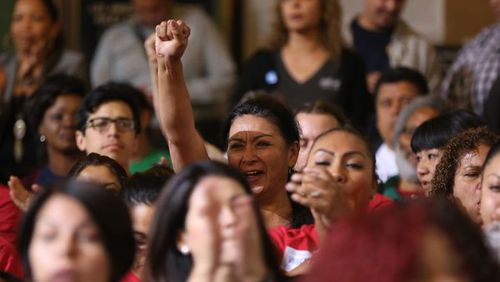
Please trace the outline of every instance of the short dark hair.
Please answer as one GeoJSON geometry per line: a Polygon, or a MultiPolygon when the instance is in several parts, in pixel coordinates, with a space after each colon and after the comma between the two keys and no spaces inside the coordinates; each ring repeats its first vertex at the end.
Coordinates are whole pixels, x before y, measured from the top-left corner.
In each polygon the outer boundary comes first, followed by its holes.
{"type": "Polygon", "coordinates": [[[27,106],[29,120],[36,134],[38,134],[38,129],[47,110],[54,105],[59,96],[70,95],[74,95],[83,98],[86,90],[85,83],[80,78],[64,74],[57,74],[47,78],[29,99],[27,106]]]}
{"type": "Polygon", "coordinates": [[[322,100],[318,100],[318,101],[305,104],[299,107],[295,111],[295,116],[301,113],[312,114],[322,114],[329,115],[335,118],[338,122],[340,127],[344,127],[350,124],[349,120],[344,113],[342,109],[335,104],[322,100]]]}
{"type": "MultiPolygon", "coordinates": [[[[147,261],[147,273],[150,281],[186,281],[192,269],[193,263],[191,256],[182,254],[177,248],[177,237],[180,230],[184,229],[185,221],[188,210],[188,203],[192,193],[197,184],[204,178],[208,176],[218,176],[230,178],[240,184],[243,188],[246,194],[251,195],[251,189],[245,178],[235,169],[224,164],[211,161],[204,161],[193,164],[187,167],[174,177],[162,192],[156,206],[156,210],[152,224],[151,237],[148,248],[147,261]]],[[[280,277],[276,260],[273,246],[267,234],[261,214],[255,202],[253,208],[256,215],[259,232],[262,243],[262,248],[263,260],[269,271],[275,271],[275,278],[280,277]]]]}
{"type": "Polygon", "coordinates": [[[48,187],[37,194],[25,215],[21,228],[18,243],[18,248],[27,277],[31,279],[31,267],[29,259],[29,250],[38,215],[40,211],[52,196],[61,195],[69,197],[75,200],[82,205],[93,221],[98,226],[100,236],[111,263],[111,281],[118,282],[124,274],[128,272],[133,263],[135,251],[135,241],[133,235],[131,219],[127,208],[123,202],[108,191],[96,185],[82,182],[67,182],[56,186],[48,187]]]}
{"type": "Polygon", "coordinates": [[[267,119],[278,128],[282,136],[289,145],[299,142],[300,138],[298,126],[292,113],[288,108],[274,98],[268,95],[260,95],[258,96],[247,100],[234,107],[223,123],[222,134],[224,147],[227,148],[227,141],[230,129],[235,119],[244,115],[251,115],[267,119]]]}
{"type": "Polygon", "coordinates": [[[123,102],[129,106],[133,114],[133,118],[135,127],[135,133],[137,134],[141,132],[140,117],[140,110],[138,106],[137,89],[125,83],[118,83],[112,82],[100,86],[92,90],[85,98],[78,112],[78,119],[77,128],[84,134],[84,130],[90,114],[93,113],[103,104],[111,102],[123,102]]]}
{"type": "Polygon", "coordinates": [[[432,119],[425,122],[416,129],[411,140],[411,147],[413,152],[417,153],[423,150],[443,148],[449,140],[459,133],[471,128],[483,127],[486,124],[482,121],[481,117],[471,112],[464,110],[455,110],[455,111],[440,115],[432,119]]]}
{"type": "Polygon", "coordinates": [[[420,95],[424,95],[429,93],[429,88],[428,83],[426,79],[419,71],[406,67],[398,66],[400,67],[391,68],[383,72],[381,76],[375,85],[374,92],[375,97],[377,97],[381,86],[384,84],[394,83],[401,82],[408,82],[413,84],[417,89],[420,95]]]}
{"type": "Polygon", "coordinates": [[[173,170],[166,166],[162,165],[156,165],[151,168],[143,172],[137,172],[127,179],[124,187],[121,192],[124,202],[130,207],[132,207],[140,204],[153,205],[156,201],[163,187],[166,183],[174,174],[173,170]]]}
{"type": "Polygon", "coordinates": [[[127,173],[125,169],[117,162],[113,159],[109,157],[95,153],[91,153],[79,159],[73,166],[70,170],[67,177],[72,179],[77,178],[80,173],[88,166],[105,166],[110,169],[111,172],[116,176],[120,183],[120,189],[123,189],[127,178],[127,173]]]}

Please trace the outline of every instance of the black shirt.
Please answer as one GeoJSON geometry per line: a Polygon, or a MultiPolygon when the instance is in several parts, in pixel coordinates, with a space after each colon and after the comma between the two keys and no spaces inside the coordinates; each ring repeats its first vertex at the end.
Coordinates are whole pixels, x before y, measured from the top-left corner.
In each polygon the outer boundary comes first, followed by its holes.
{"type": "Polygon", "coordinates": [[[367,72],[378,71],[383,71],[389,68],[390,64],[388,55],[386,50],[389,43],[390,43],[394,28],[391,28],[380,31],[369,31],[360,26],[356,18],[351,24],[351,29],[353,37],[353,44],[356,51],[364,60],[367,72]]]}

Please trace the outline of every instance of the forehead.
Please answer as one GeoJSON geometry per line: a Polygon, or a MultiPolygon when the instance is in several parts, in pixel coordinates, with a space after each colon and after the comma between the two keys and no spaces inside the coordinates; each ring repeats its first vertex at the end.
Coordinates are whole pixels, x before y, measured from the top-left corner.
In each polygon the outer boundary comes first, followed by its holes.
{"type": "Polygon", "coordinates": [[[112,172],[110,168],[104,165],[90,165],[86,167],[78,174],[77,179],[91,182],[95,183],[104,184],[111,182],[117,182],[118,180],[116,175],[112,172]]]}
{"type": "Polygon", "coordinates": [[[490,146],[484,144],[480,144],[475,150],[468,152],[467,152],[460,158],[459,167],[460,168],[461,168],[469,166],[482,166],[485,160],[490,147],[490,146]]]}
{"type": "Polygon", "coordinates": [[[485,175],[489,173],[486,172],[493,172],[499,175],[500,175],[500,153],[497,153],[494,157],[490,159],[486,167],[485,168],[485,175]]]}
{"type": "Polygon", "coordinates": [[[342,154],[348,152],[357,151],[361,153],[367,157],[370,157],[370,152],[366,144],[363,140],[356,136],[348,132],[342,131],[334,131],[316,140],[312,149],[312,153],[313,152],[320,149],[336,153],[337,154],[342,154]]]}
{"type": "Polygon", "coordinates": [[[56,106],[61,106],[65,107],[77,105],[77,106],[81,103],[82,99],[81,97],[75,94],[70,93],[67,93],[57,96],[53,103],[49,108],[56,106]]]}
{"type": "Polygon", "coordinates": [[[65,195],[58,194],[51,197],[43,206],[39,212],[38,218],[49,218],[52,220],[56,220],[61,219],[66,222],[72,222],[86,220],[88,216],[86,211],[82,204],[70,197],[65,195]],[[66,216],[69,212],[72,216],[66,216]]]}
{"type": "Polygon", "coordinates": [[[207,176],[200,180],[196,186],[195,190],[203,186],[209,189],[214,199],[219,203],[223,205],[229,204],[232,199],[237,196],[245,194],[243,187],[236,181],[230,178],[221,176],[207,176]]]}
{"type": "Polygon", "coordinates": [[[25,12],[29,11],[33,12],[34,11],[43,13],[48,14],[47,8],[46,7],[41,0],[17,0],[15,6],[15,12],[19,12],[21,11],[25,12]]]}
{"type": "Polygon", "coordinates": [[[305,133],[304,130],[309,131],[309,130],[321,133],[333,128],[338,127],[339,123],[337,119],[333,116],[328,114],[304,113],[299,113],[296,117],[297,121],[299,124],[303,132],[301,133],[305,133]]]}
{"type": "Polygon", "coordinates": [[[407,98],[419,96],[419,91],[417,87],[412,83],[408,81],[399,81],[397,82],[389,82],[381,84],[377,96],[377,100],[394,98],[394,99],[402,97],[407,97],[407,98]]]}
{"type": "Polygon", "coordinates": [[[251,132],[257,134],[262,134],[275,135],[280,134],[278,127],[268,119],[261,117],[250,115],[242,115],[242,116],[235,118],[231,125],[229,133],[229,138],[239,133],[247,132],[251,132]]]}
{"type": "Polygon", "coordinates": [[[406,124],[407,126],[411,125],[416,126],[422,125],[421,124],[430,119],[439,115],[439,113],[436,109],[429,107],[424,107],[412,113],[408,119],[407,119],[406,124]]]}
{"type": "Polygon", "coordinates": [[[93,113],[89,114],[89,117],[126,117],[133,118],[133,112],[130,106],[126,103],[122,101],[109,101],[111,102],[107,102],[103,103],[97,107],[93,113]]]}

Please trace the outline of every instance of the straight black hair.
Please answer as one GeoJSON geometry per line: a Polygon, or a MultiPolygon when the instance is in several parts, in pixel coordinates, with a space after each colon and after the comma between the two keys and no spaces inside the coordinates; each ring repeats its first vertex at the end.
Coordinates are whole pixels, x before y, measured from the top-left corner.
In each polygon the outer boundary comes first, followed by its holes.
{"type": "Polygon", "coordinates": [[[163,188],[167,182],[174,174],[173,170],[166,166],[162,165],[156,165],[151,168],[143,172],[138,172],[129,177],[126,181],[124,187],[121,192],[123,200],[129,208],[140,204],[153,205],[158,198],[163,188]]]}
{"type": "Polygon", "coordinates": [[[429,88],[428,83],[426,79],[419,71],[406,67],[399,66],[399,67],[392,68],[384,71],[379,79],[376,83],[374,89],[374,94],[377,98],[380,89],[383,84],[395,83],[402,82],[408,82],[412,84],[417,88],[420,95],[424,95],[429,93],[429,88]]]}
{"type": "Polygon", "coordinates": [[[449,140],[459,133],[471,128],[483,127],[486,124],[482,121],[481,117],[471,112],[464,110],[455,110],[455,111],[440,115],[432,119],[425,122],[416,129],[411,140],[411,147],[413,152],[417,153],[423,150],[443,148],[449,140]]]}
{"type": "Polygon", "coordinates": [[[70,170],[67,177],[72,179],[77,178],[80,173],[88,166],[105,166],[110,169],[111,172],[116,176],[120,183],[120,189],[123,189],[126,180],[128,176],[126,170],[117,162],[113,159],[106,156],[95,153],[91,153],[81,158],[78,162],[76,162],[70,170]]]}
{"type": "MultiPolygon", "coordinates": [[[[137,134],[141,132],[140,115],[140,110],[138,104],[137,92],[138,90],[128,84],[111,82],[98,87],[92,90],[85,98],[78,112],[78,118],[77,129],[85,133],[84,129],[90,114],[95,112],[102,104],[113,102],[123,102],[129,106],[133,114],[133,118],[135,127],[135,133],[137,134]]],[[[144,94],[138,92],[142,95],[144,94]]]]}
{"type": "MultiPolygon", "coordinates": [[[[252,195],[251,189],[245,178],[235,169],[224,164],[211,161],[204,161],[188,166],[173,178],[161,194],[156,205],[156,210],[152,224],[151,237],[148,248],[147,263],[149,280],[162,282],[167,281],[187,281],[193,266],[192,256],[181,253],[177,248],[178,233],[185,228],[185,221],[188,210],[188,203],[195,186],[204,178],[210,176],[218,176],[230,178],[240,184],[247,195],[252,195]]],[[[281,277],[273,246],[267,234],[261,214],[255,203],[254,208],[262,244],[262,252],[265,265],[278,281],[281,277]]]]}
{"type": "Polygon", "coordinates": [[[135,252],[135,241],[133,235],[131,219],[127,208],[121,200],[108,191],[103,188],[90,183],[78,182],[67,182],[54,186],[48,187],[37,194],[25,215],[20,230],[18,244],[18,249],[21,257],[28,281],[32,280],[31,266],[29,256],[29,250],[34,230],[39,212],[52,197],[59,195],[69,197],[81,204],[99,229],[99,234],[102,240],[104,247],[108,254],[111,265],[111,281],[118,282],[129,270],[133,263],[135,252]]]}

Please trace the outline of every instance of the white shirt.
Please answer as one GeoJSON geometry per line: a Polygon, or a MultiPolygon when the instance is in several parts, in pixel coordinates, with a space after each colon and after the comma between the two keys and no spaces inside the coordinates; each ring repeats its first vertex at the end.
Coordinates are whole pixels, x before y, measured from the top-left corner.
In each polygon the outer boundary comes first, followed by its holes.
{"type": "Polygon", "coordinates": [[[382,182],[386,182],[390,178],[399,174],[399,173],[396,161],[396,157],[395,152],[391,149],[384,143],[377,149],[375,157],[376,159],[376,172],[379,178],[382,182]]]}

